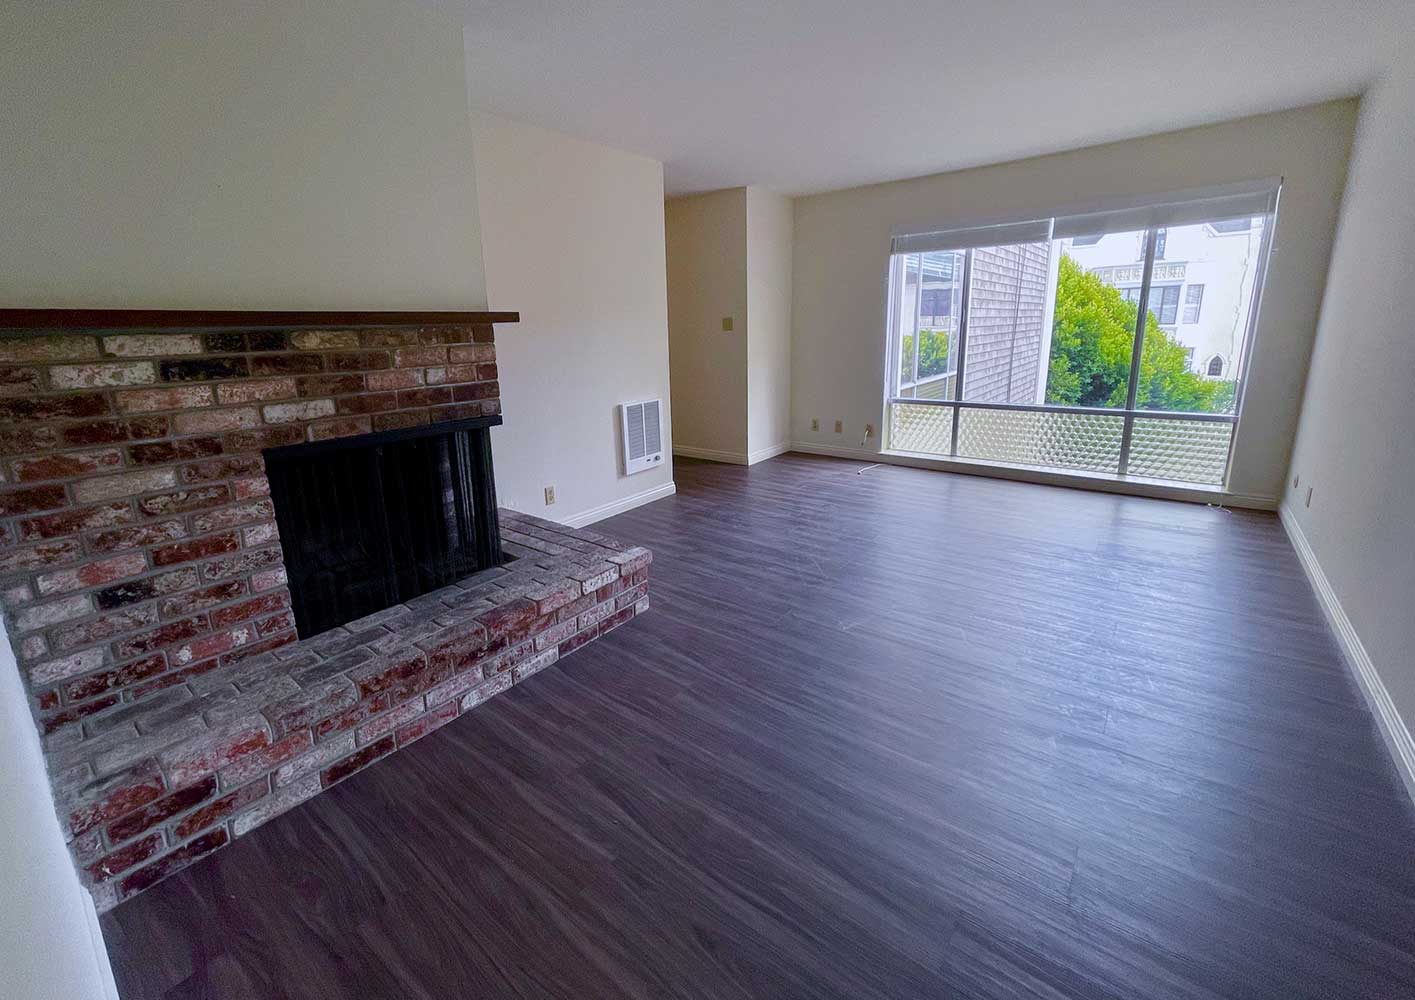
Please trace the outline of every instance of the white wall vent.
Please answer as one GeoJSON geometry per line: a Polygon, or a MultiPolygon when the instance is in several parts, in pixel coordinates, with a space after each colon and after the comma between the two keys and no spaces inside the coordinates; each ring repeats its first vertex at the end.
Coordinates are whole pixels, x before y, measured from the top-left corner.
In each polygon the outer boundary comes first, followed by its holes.
{"type": "Polygon", "coordinates": [[[634,474],[662,464],[664,455],[663,451],[661,427],[661,401],[656,399],[638,402],[621,404],[621,421],[624,443],[625,475],[634,474]]]}

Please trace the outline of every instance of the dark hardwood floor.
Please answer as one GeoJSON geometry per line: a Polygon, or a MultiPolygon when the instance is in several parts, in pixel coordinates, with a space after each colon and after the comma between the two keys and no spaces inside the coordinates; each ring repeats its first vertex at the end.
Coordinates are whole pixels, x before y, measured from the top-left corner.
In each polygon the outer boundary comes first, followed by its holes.
{"type": "Polygon", "coordinates": [[[1415,996],[1415,816],[1275,516],[790,455],[748,469],[678,460],[678,495],[605,522],[604,531],[655,549],[649,614],[105,916],[103,926],[124,998],[913,998],[1386,998],[1415,996]]]}

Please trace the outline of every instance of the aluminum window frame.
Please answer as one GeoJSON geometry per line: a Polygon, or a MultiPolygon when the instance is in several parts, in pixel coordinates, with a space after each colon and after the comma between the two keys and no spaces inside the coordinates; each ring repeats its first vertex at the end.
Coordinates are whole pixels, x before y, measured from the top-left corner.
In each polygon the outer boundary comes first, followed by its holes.
{"type": "MultiPolygon", "coordinates": [[[[887,366],[881,427],[883,450],[888,453],[966,462],[973,465],[1016,468],[1016,464],[961,456],[957,453],[962,409],[1060,413],[1122,417],[1124,422],[1117,472],[1097,474],[1122,483],[1128,479],[1135,423],[1140,420],[1176,420],[1228,424],[1232,426],[1219,489],[1228,491],[1252,358],[1257,340],[1261,301],[1271,260],[1273,239],[1281,191],[1279,178],[1269,211],[1251,216],[1262,219],[1263,230],[1240,357],[1229,360],[1228,370],[1235,373],[1234,401],[1232,413],[1216,413],[1139,409],[1136,405],[1149,295],[1152,285],[1159,234],[1166,226],[1149,226],[1144,231],[1144,262],[1126,403],[1123,408],[968,401],[964,390],[967,349],[968,317],[972,285],[972,248],[958,248],[964,257],[957,334],[956,380],[953,399],[910,398],[898,395],[900,341],[895,326],[902,290],[905,253],[890,253],[887,274],[886,310],[887,366]],[[892,407],[899,404],[952,407],[949,454],[917,453],[891,449],[892,407]]],[[[1022,466],[1044,472],[1067,472],[1065,468],[1053,466],[1022,466]]],[[[1183,480],[1164,480],[1190,489],[1199,485],[1183,480]]],[[[1137,481],[1154,482],[1154,476],[1137,476],[1137,481]]],[[[1177,309],[1182,310],[1185,304],[1181,293],[1177,309]]]]}

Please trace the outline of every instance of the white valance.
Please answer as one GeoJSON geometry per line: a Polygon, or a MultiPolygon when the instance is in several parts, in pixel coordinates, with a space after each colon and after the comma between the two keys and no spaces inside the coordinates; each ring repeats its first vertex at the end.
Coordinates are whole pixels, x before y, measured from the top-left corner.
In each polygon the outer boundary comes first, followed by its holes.
{"type": "Polygon", "coordinates": [[[1110,233],[1135,231],[1158,227],[1168,227],[1267,215],[1275,210],[1281,179],[1269,179],[1179,192],[1164,196],[1132,200],[1130,204],[1119,204],[1101,210],[1060,215],[1055,219],[1053,238],[1102,235],[1110,233]]]}
{"type": "Polygon", "coordinates": [[[932,232],[898,235],[892,239],[892,253],[911,253],[948,250],[961,250],[981,247],[1010,245],[1050,240],[1051,219],[1043,219],[997,225],[949,229],[932,232]]]}
{"type": "Polygon", "coordinates": [[[1268,215],[1276,210],[1282,178],[1269,178],[1140,197],[1114,199],[1057,212],[1055,217],[898,233],[892,237],[891,252],[898,254],[1020,244],[1070,237],[1087,236],[1268,215]]]}

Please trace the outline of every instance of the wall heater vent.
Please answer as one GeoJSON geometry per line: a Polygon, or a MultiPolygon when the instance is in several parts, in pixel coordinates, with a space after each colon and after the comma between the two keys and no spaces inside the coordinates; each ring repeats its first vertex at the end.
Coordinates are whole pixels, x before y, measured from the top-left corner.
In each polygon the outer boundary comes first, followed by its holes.
{"type": "Polygon", "coordinates": [[[663,451],[661,427],[661,400],[654,400],[621,404],[621,420],[624,442],[625,474],[633,474],[663,464],[663,451]]]}

